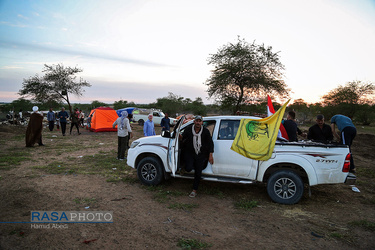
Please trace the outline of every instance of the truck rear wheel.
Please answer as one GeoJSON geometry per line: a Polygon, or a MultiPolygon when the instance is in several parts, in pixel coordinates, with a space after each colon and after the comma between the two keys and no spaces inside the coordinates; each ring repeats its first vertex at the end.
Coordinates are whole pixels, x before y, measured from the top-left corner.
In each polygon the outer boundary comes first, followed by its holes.
{"type": "Polygon", "coordinates": [[[141,126],[145,125],[144,124],[144,120],[143,119],[139,119],[141,120],[138,120],[138,124],[141,126]]]}
{"type": "Polygon", "coordinates": [[[267,190],[268,194],[273,201],[282,204],[294,204],[299,202],[302,197],[304,190],[304,185],[302,180],[300,176],[294,172],[289,170],[281,170],[276,172],[271,175],[267,182],[267,190]]]}
{"type": "Polygon", "coordinates": [[[137,167],[137,173],[138,177],[142,183],[148,186],[152,186],[157,185],[162,181],[164,173],[162,169],[162,166],[158,159],[154,157],[146,157],[140,161],[137,167]]]}

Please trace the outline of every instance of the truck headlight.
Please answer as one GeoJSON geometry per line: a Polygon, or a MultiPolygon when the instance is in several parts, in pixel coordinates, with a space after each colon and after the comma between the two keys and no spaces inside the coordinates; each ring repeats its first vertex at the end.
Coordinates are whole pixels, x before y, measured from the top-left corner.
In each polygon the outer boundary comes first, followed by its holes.
{"type": "Polygon", "coordinates": [[[138,141],[133,141],[130,147],[130,148],[134,148],[138,146],[140,142],[138,141]]]}

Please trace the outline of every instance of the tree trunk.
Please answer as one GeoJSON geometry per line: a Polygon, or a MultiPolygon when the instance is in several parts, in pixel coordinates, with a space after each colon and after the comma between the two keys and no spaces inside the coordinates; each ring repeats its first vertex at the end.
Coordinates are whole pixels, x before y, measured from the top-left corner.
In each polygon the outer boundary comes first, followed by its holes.
{"type": "Polygon", "coordinates": [[[69,107],[70,114],[72,114],[72,108],[69,100],[68,93],[66,93],[66,100],[69,107]]]}

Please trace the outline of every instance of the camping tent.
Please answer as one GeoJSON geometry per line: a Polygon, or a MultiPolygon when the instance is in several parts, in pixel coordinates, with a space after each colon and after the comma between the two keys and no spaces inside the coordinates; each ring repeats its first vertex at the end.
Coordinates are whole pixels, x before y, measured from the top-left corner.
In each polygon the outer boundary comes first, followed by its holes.
{"type": "Polygon", "coordinates": [[[117,131],[117,128],[113,128],[112,126],[115,121],[118,117],[118,116],[115,110],[109,107],[100,107],[95,109],[91,110],[89,118],[88,124],[90,131],[97,132],[117,131]]]}
{"type": "Polygon", "coordinates": [[[129,108],[124,108],[116,110],[117,115],[120,117],[121,117],[121,113],[122,111],[126,111],[129,113],[127,114],[132,114],[133,110],[137,108],[131,107],[127,107],[129,108]]]}

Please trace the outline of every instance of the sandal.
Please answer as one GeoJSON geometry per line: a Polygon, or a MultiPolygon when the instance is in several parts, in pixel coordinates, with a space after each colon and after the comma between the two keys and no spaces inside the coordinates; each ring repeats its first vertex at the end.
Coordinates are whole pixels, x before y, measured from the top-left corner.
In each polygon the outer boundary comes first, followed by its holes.
{"type": "Polygon", "coordinates": [[[197,192],[193,190],[190,194],[189,197],[194,198],[196,197],[197,193],[197,192]]]}

